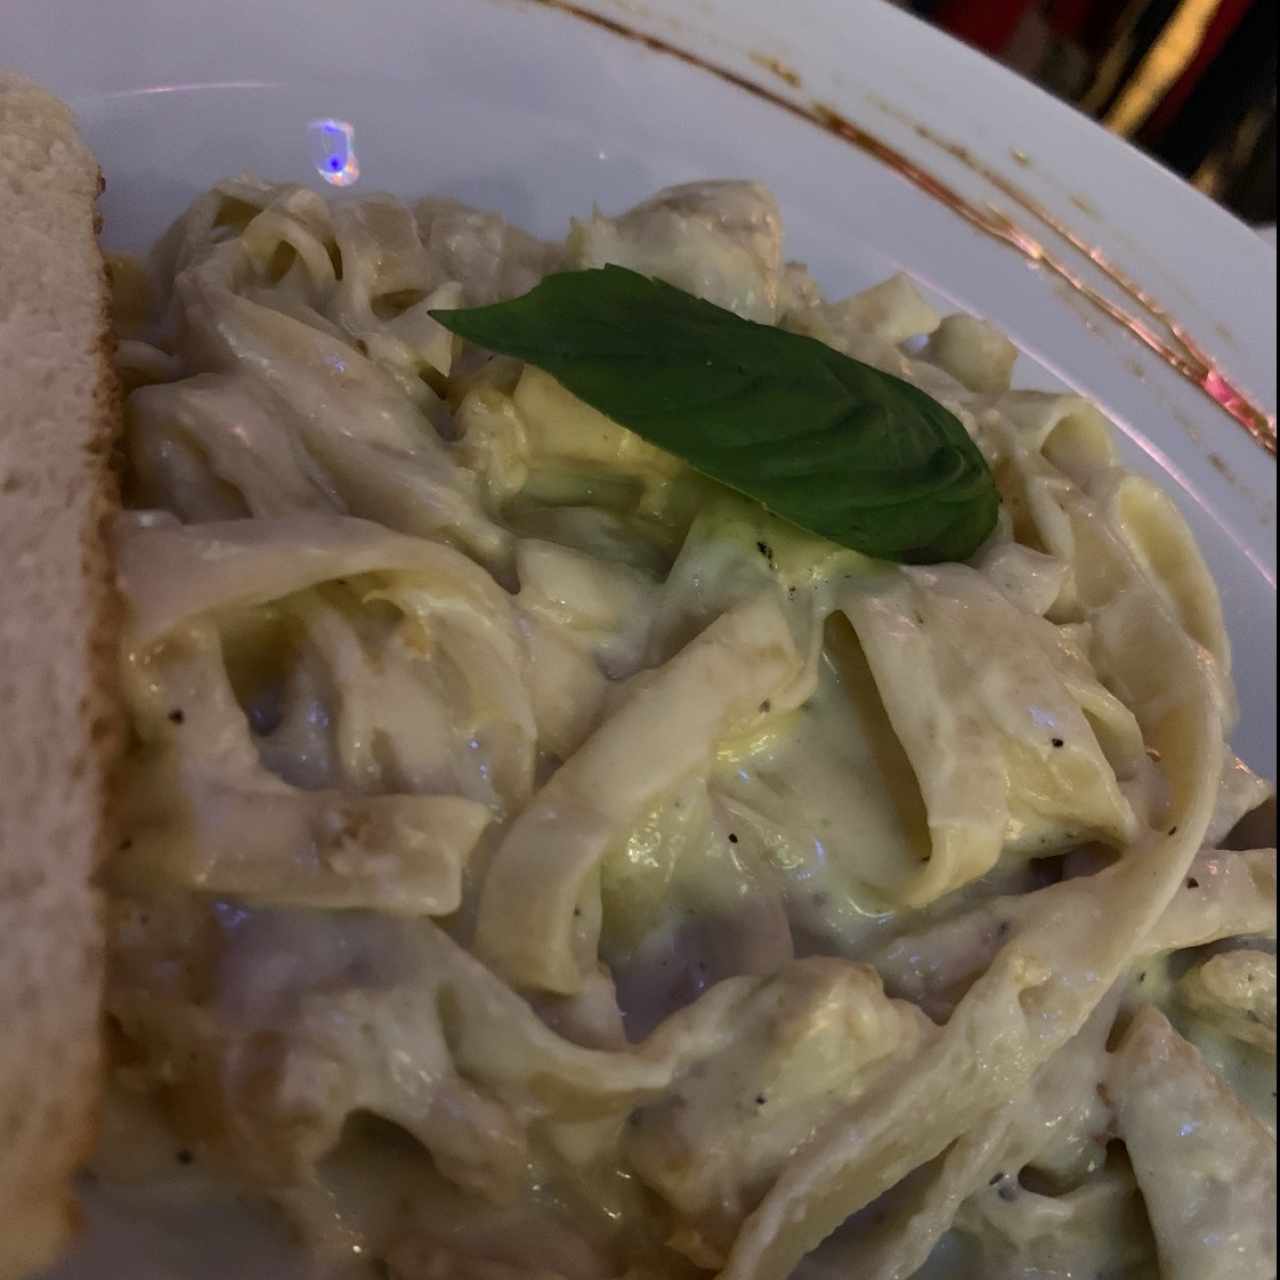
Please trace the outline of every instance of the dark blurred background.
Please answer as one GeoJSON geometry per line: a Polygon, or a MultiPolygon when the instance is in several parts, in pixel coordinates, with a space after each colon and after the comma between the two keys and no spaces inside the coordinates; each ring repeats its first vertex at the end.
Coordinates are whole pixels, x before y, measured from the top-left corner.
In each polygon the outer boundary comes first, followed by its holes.
{"type": "Polygon", "coordinates": [[[1125,137],[1253,224],[1276,222],[1277,0],[894,0],[899,4],[1024,74],[1125,137]]]}

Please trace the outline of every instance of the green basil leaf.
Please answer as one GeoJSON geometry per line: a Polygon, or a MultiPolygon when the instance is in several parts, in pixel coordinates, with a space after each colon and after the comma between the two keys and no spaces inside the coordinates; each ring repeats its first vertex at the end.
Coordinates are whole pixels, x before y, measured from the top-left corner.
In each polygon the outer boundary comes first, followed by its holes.
{"type": "Polygon", "coordinates": [[[553,274],[520,298],[484,307],[430,312],[444,327],[478,345],[539,367],[588,404],[706,475],[760,502],[776,515],[832,541],[882,559],[924,563],[969,558],[995,526],[999,500],[987,463],[955,415],[913,385],[835,351],[817,340],[746,320],[683,291],[618,266],[553,274]]]}

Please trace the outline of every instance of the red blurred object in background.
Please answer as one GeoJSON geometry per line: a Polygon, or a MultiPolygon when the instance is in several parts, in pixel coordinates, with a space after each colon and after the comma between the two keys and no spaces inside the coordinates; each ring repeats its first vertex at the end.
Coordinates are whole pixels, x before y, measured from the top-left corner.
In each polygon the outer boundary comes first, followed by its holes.
{"type": "MultiPolygon", "coordinates": [[[[1083,40],[1087,37],[1091,19],[1094,19],[1101,6],[1098,0],[1051,0],[1047,7],[1048,22],[1055,33],[1064,38],[1083,40]]],[[[1115,7],[1108,4],[1107,9],[1115,7]]]]}
{"type": "Polygon", "coordinates": [[[1007,47],[1028,11],[1035,7],[1035,0],[984,0],[980,4],[969,0],[943,0],[930,13],[931,20],[961,39],[995,56],[1000,55],[1007,47]]]}

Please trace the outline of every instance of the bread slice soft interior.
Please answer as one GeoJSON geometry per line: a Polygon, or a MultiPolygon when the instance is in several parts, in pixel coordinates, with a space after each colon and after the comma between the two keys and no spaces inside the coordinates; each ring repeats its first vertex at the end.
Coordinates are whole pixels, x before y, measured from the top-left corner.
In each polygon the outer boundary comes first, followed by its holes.
{"type": "Polygon", "coordinates": [[[100,1013],[103,959],[101,901],[92,879],[108,842],[107,801],[119,720],[113,702],[116,609],[103,525],[117,501],[110,456],[119,417],[119,397],[112,367],[108,283],[95,229],[100,173],[65,104],[20,77],[0,71],[0,1280],[29,1275],[55,1258],[75,1224],[73,1173],[92,1145],[101,1083],[100,1013]]]}

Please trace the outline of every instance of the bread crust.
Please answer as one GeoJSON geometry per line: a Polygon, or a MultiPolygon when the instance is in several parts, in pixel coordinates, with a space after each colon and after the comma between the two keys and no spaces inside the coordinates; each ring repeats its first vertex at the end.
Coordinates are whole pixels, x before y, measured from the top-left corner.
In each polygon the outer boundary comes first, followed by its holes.
{"type": "Polygon", "coordinates": [[[66,1244],[76,1218],[71,1176],[93,1144],[102,1080],[101,1004],[104,941],[101,897],[93,879],[111,844],[110,782],[123,732],[116,694],[119,614],[105,525],[120,503],[111,456],[121,419],[120,393],[114,370],[107,274],[96,237],[100,172],[64,104],[19,76],[0,72],[0,1280],[22,1277],[52,1261],[66,1244]]]}

